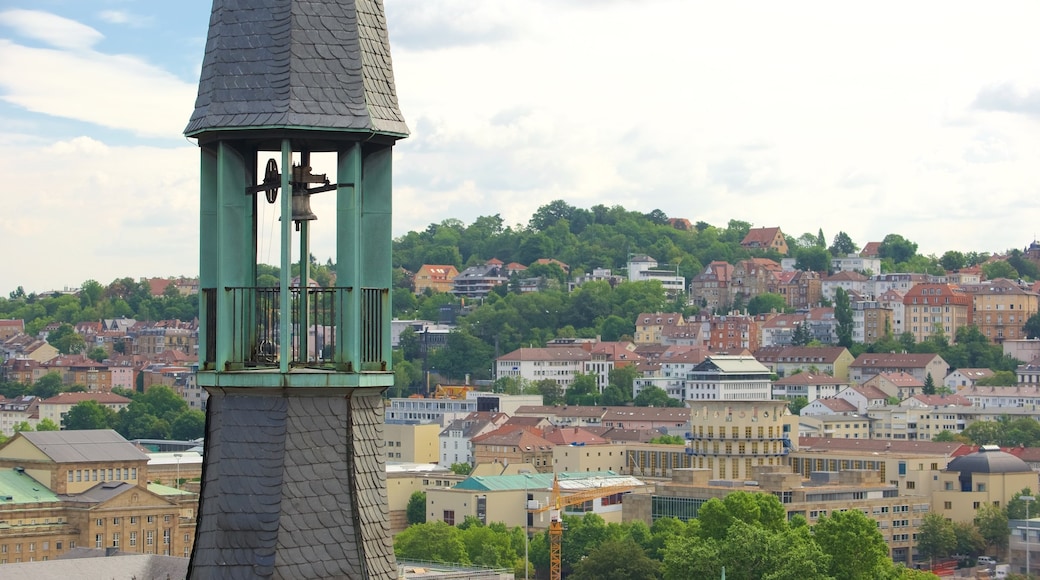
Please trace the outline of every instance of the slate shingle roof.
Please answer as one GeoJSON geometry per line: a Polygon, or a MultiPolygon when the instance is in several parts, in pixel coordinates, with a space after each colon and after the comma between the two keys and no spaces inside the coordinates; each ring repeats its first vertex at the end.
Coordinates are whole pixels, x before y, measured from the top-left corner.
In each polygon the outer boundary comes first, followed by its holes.
{"type": "Polygon", "coordinates": [[[409,133],[397,102],[386,24],[381,3],[376,0],[333,0],[322,2],[295,0],[255,0],[247,4],[234,0],[214,0],[195,109],[184,132],[191,137],[225,129],[296,128],[310,130],[371,131],[402,138],[409,133]]]}

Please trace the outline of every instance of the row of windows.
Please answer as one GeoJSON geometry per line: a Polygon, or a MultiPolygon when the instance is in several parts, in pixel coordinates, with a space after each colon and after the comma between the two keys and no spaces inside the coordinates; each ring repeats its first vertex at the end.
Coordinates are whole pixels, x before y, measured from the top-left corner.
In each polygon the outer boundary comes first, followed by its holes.
{"type": "MultiPolygon", "coordinates": [[[[50,541],[41,541],[41,551],[47,552],[50,548],[50,541]]],[[[27,552],[36,552],[36,542],[32,542],[27,544],[27,552]]],[[[5,554],[9,552],[9,544],[0,544],[0,553],[5,554]]],[[[13,545],[13,553],[21,553],[23,545],[19,543],[13,545]]],[[[63,541],[55,541],[55,549],[59,551],[63,549],[63,541]]],[[[75,540],[69,540],[69,548],[71,549],[76,547],[75,540]]]]}
{"type": "Polygon", "coordinates": [[[125,468],[91,469],[85,469],[69,470],[67,473],[67,482],[114,481],[133,481],[137,479],[137,468],[125,468]]]}

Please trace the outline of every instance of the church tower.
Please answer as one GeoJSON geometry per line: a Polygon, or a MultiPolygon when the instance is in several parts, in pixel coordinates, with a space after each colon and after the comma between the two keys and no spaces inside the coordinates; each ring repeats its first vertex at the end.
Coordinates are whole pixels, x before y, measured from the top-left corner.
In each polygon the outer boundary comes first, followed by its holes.
{"type": "Polygon", "coordinates": [[[191,579],[266,578],[397,578],[386,508],[382,393],[393,383],[390,340],[392,147],[409,133],[397,103],[383,6],[381,0],[214,0],[195,109],[184,132],[201,148],[199,384],[209,392],[203,476],[196,541],[189,568],[191,579]],[[335,282],[325,288],[309,284],[312,228],[326,227],[334,240],[335,282]],[[260,213],[276,213],[279,280],[258,284],[260,213]],[[315,214],[310,206],[317,195],[335,209],[315,214]],[[311,165],[318,156],[328,160],[331,171],[319,174],[311,165]]]}

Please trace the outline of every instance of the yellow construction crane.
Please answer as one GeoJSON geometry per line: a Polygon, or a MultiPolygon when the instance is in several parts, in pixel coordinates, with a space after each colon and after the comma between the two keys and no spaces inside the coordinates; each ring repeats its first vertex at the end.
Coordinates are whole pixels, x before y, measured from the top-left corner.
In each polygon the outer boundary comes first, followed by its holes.
{"type": "Polygon", "coordinates": [[[581,504],[591,500],[630,491],[637,486],[631,484],[607,485],[577,491],[561,497],[558,475],[554,474],[552,490],[552,495],[548,504],[529,511],[536,513],[549,512],[550,520],[548,531],[549,539],[550,565],[550,580],[560,580],[562,572],[561,556],[562,552],[562,511],[564,507],[581,504]]]}

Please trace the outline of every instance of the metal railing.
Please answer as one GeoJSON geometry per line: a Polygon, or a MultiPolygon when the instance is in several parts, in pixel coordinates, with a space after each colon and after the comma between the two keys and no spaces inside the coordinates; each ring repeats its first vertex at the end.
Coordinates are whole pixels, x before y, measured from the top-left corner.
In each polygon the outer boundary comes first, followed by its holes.
{"type": "MultiPolygon", "coordinates": [[[[353,369],[350,361],[340,360],[343,340],[349,330],[347,314],[353,288],[347,287],[317,288],[289,288],[289,366],[343,370],[386,370],[387,366],[383,344],[383,314],[389,291],[384,289],[361,288],[359,338],[360,352],[359,369],[353,369]]],[[[226,304],[230,311],[231,330],[229,354],[225,370],[240,368],[274,368],[280,366],[283,311],[281,289],[274,287],[226,287],[226,304]]],[[[211,363],[217,360],[218,325],[217,289],[204,289],[203,294],[206,322],[205,362],[211,363]]]]}

